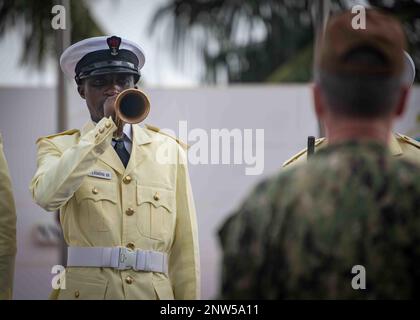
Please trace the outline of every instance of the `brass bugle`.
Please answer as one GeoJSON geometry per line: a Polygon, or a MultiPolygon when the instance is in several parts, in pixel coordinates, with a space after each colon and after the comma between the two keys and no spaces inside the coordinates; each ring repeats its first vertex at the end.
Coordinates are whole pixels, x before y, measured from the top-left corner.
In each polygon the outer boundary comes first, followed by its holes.
{"type": "Polygon", "coordinates": [[[125,123],[134,124],[142,122],[148,115],[150,110],[150,101],[145,93],[138,89],[131,88],[125,90],[118,94],[115,103],[115,111],[117,119],[121,119],[125,123]]]}

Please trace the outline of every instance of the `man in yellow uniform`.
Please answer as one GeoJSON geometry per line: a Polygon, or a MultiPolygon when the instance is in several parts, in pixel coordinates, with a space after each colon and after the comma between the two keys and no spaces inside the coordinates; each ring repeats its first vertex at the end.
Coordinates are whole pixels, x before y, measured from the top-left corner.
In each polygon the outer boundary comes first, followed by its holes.
{"type": "Polygon", "coordinates": [[[1,133],[0,136],[0,300],[12,299],[13,282],[16,248],[16,213],[12,190],[11,181],[7,164],[4,154],[1,133]]]}
{"type": "Polygon", "coordinates": [[[186,154],[183,144],[159,131],[157,127],[124,124],[122,139],[112,140],[117,128],[113,106],[117,95],[127,88],[133,88],[140,77],[140,70],[146,61],[142,49],[135,43],[113,36],[86,39],[71,46],[63,54],[60,61],[63,72],[75,78],[80,96],[85,100],[92,118],[82,130],[72,130],[38,139],[38,167],[30,186],[35,201],[47,211],[60,210],[60,219],[66,241],[69,246],[65,281],[60,282],[61,287],[51,296],[62,299],[199,299],[199,259],[196,215],[186,162],[186,154]],[[165,162],[158,157],[163,149],[165,154],[165,162]]]}
{"type": "MultiPolygon", "coordinates": [[[[412,138],[402,134],[394,132],[389,139],[388,147],[392,155],[406,159],[416,163],[420,165],[420,142],[419,142],[412,138]]],[[[413,60],[407,52],[404,52],[405,64],[405,72],[404,79],[410,86],[413,84],[415,77],[415,66],[413,60]]],[[[283,168],[289,169],[307,161],[307,149],[304,149],[283,163],[283,168]]],[[[319,150],[327,146],[327,138],[323,137],[315,140],[315,151],[319,150]]]]}

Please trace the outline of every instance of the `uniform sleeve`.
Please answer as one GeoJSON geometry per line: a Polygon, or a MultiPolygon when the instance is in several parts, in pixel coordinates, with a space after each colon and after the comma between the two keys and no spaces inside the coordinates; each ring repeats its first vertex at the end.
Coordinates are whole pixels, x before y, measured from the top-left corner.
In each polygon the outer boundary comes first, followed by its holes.
{"type": "Polygon", "coordinates": [[[0,135],[0,300],[12,298],[13,279],[14,271],[14,266],[16,250],[16,214],[15,205],[12,192],[11,180],[9,174],[7,163],[3,151],[2,139],[0,135]]]}
{"type": "Polygon", "coordinates": [[[260,299],[265,297],[262,291],[261,276],[260,274],[263,268],[267,258],[265,250],[266,237],[271,220],[272,214],[272,207],[270,198],[267,194],[267,182],[263,182],[257,186],[255,190],[251,193],[237,211],[228,218],[219,230],[219,235],[222,252],[221,279],[220,299],[260,299]]]}
{"type": "Polygon", "coordinates": [[[198,231],[196,218],[196,214],[191,186],[188,172],[185,152],[179,147],[180,160],[178,164],[177,175],[177,189],[176,193],[177,213],[177,217],[174,240],[169,259],[169,274],[173,287],[175,299],[186,299],[191,300],[200,298],[200,277],[198,231]]]}
{"type": "Polygon", "coordinates": [[[45,138],[38,141],[38,168],[32,180],[30,187],[34,201],[47,211],[55,211],[64,205],[73,195],[88,174],[100,155],[104,153],[105,149],[111,144],[112,134],[116,128],[115,123],[110,119],[103,118],[96,126],[96,127],[83,136],[77,144],[66,150],[62,153],[56,145],[49,139],[45,138]]]}

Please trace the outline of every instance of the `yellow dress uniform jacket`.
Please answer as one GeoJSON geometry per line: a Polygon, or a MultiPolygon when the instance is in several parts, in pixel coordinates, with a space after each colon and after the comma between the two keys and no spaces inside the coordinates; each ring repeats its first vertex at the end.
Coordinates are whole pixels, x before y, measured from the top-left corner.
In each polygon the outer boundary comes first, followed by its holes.
{"type": "Polygon", "coordinates": [[[16,214],[15,205],[12,192],[11,181],[6,160],[3,151],[2,138],[0,134],[0,300],[12,299],[13,280],[16,250],[16,214]]]}
{"type": "Polygon", "coordinates": [[[130,249],[152,250],[168,254],[168,274],[164,273],[93,267],[66,267],[65,289],[53,290],[52,298],[65,299],[199,299],[199,257],[196,215],[187,167],[185,151],[175,139],[167,136],[153,127],[143,128],[133,124],[133,145],[128,166],[124,167],[111,144],[112,134],[116,127],[113,120],[104,118],[96,125],[92,122],[88,123],[81,132],[74,130],[38,139],[38,167],[30,186],[35,201],[47,211],[60,210],[60,219],[66,243],[72,247],[126,247],[130,249]]]}
{"type": "MultiPolygon", "coordinates": [[[[390,138],[388,146],[391,153],[393,155],[418,164],[420,166],[420,142],[417,141],[405,135],[397,133],[393,133],[390,138]]],[[[283,168],[292,168],[299,164],[306,162],[307,158],[307,149],[304,149],[283,163],[283,168]]],[[[315,151],[325,147],[327,144],[327,138],[320,138],[315,140],[315,151]]]]}

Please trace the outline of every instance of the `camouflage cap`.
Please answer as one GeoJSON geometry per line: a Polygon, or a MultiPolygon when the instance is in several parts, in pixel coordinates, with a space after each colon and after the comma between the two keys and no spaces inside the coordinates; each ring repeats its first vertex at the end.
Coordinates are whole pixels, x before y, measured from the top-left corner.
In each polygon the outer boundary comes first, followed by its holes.
{"type": "Polygon", "coordinates": [[[365,28],[357,28],[353,20],[359,18],[350,11],[346,11],[331,18],[326,27],[325,32],[317,52],[316,67],[328,72],[339,74],[382,75],[386,76],[399,75],[404,71],[404,50],[406,46],[405,36],[401,25],[398,20],[377,10],[369,9],[365,9],[365,28]],[[356,63],[347,59],[349,54],[360,48],[369,48],[379,53],[384,58],[384,63],[379,66],[377,65],[373,66],[366,62],[361,61],[356,63]]]}

